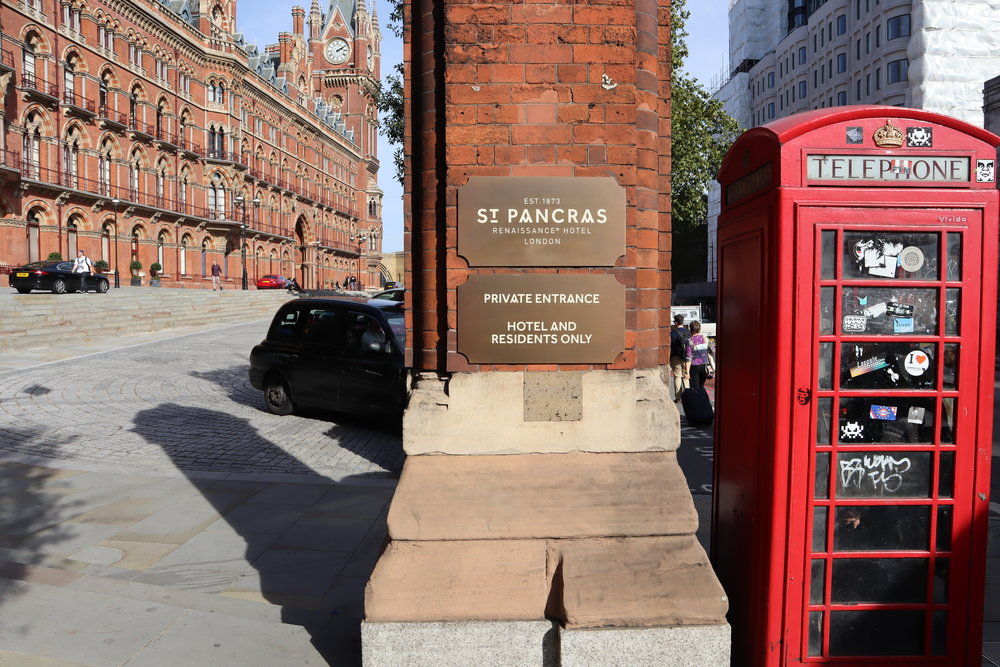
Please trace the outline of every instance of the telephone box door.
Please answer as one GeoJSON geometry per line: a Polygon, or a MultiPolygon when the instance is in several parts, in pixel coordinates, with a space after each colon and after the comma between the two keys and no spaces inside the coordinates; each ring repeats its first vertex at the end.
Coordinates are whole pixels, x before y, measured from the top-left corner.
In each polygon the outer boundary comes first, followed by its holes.
{"type": "Polygon", "coordinates": [[[967,664],[969,650],[966,620],[971,581],[970,548],[979,406],[979,319],[983,232],[982,209],[948,210],[805,206],[798,209],[796,243],[798,256],[794,380],[800,397],[793,412],[792,482],[791,537],[787,578],[786,659],[794,663],[870,665],[967,664]]]}

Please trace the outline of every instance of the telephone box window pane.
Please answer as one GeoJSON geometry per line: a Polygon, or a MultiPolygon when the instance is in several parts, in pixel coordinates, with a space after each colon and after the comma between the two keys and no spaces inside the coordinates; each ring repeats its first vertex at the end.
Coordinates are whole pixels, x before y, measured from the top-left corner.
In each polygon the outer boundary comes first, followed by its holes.
{"type": "Polygon", "coordinates": [[[955,439],[954,427],[955,405],[956,399],[951,397],[942,398],[942,410],[941,441],[942,444],[955,444],[955,439]]]}
{"type": "Polygon", "coordinates": [[[832,398],[822,398],[817,400],[817,444],[826,445],[830,444],[831,417],[832,411],[832,398]]]}
{"type": "Polygon", "coordinates": [[[951,551],[952,519],[952,508],[949,506],[939,506],[937,513],[937,528],[936,549],[939,551],[951,551]]]}
{"type": "Polygon", "coordinates": [[[959,351],[959,344],[945,344],[944,351],[943,389],[947,390],[955,390],[957,387],[957,374],[959,351]]]}
{"type": "Polygon", "coordinates": [[[834,332],[834,319],[835,287],[823,287],[820,291],[821,295],[820,306],[820,335],[832,335],[834,332]]]}
{"type": "Polygon", "coordinates": [[[929,550],[930,508],[923,506],[905,506],[869,505],[861,506],[838,507],[836,514],[837,518],[834,533],[834,551],[866,551],[929,550]]]}
{"type": "Polygon", "coordinates": [[[818,499],[827,499],[829,496],[829,469],[830,453],[818,453],[816,457],[815,482],[815,492],[814,497],[818,499]]]}
{"type": "Polygon", "coordinates": [[[931,653],[935,656],[943,656],[947,654],[947,611],[935,611],[932,615],[932,638],[931,653]]]}
{"type": "Polygon", "coordinates": [[[833,359],[834,343],[820,343],[819,348],[818,373],[818,386],[820,390],[827,390],[832,389],[833,359]]]}
{"type": "Polygon", "coordinates": [[[822,234],[821,279],[835,279],[836,252],[836,231],[824,231],[822,234]]]}
{"type": "Polygon", "coordinates": [[[811,563],[810,596],[810,604],[822,604],[824,597],[825,567],[826,560],[821,559],[813,559],[811,563]]]}
{"type": "Polygon", "coordinates": [[[950,558],[940,558],[935,561],[935,575],[933,585],[933,602],[937,604],[948,604],[949,596],[950,558]]]}
{"type": "Polygon", "coordinates": [[[841,344],[840,379],[842,389],[884,389],[889,390],[912,389],[936,389],[937,351],[936,345],[925,343],[875,342],[841,344]]]}
{"type": "Polygon", "coordinates": [[[844,232],[843,279],[937,280],[939,233],[903,233],[880,231],[844,232]]]}
{"type": "Polygon", "coordinates": [[[958,317],[960,310],[960,288],[949,288],[945,290],[946,294],[945,313],[945,335],[959,335],[959,328],[958,317]]]}
{"type": "Polygon", "coordinates": [[[813,657],[822,655],[823,619],[823,612],[809,612],[809,619],[808,642],[808,655],[813,657]]]}
{"type": "Polygon", "coordinates": [[[868,396],[840,399],[838,441],[844,444],[929,444],[933,442],[934,434],[935,399],[930,397],[901,397],[883,398],[868,396]]]}
{"type": "Polygon", "coordinates": [[[938,488],[938,498],[953,498],[955,463],[955,454],[952,452],[944,452],[940,454],[940,464],[938,488]]]}
{"type": "Polygon", "coordinates": [[[931,288],[922,288],[854,286],[842,288],[841,332],[848,335],[937,335],[938,290],[931,288]]]}
{"type": "Polygon", "coordinates": [[[814,507],[814,518],[812,547],[813,551],[821,553],[826,551],[826,543],[827,519],[828,511],[826,507],[814,507]]]}
{"type": "Polygon", "coordinates": [[[830,643],[829,652],[831,656],[914,656],[923,654],[924,634],[924,612],[916,610],[865,610],[863,611],[831,611],[830,616],[830,643]]]}
{"type": "Polygon", "coordinates": [[[962,249],[962,233],[947,233],[947,274],[946,279],[950,281],[957,281],[961,280],[962,249]]]}
{"type": "Polygon", "coordinates": [[[912,604],[926,602],[928,559],[902,558],[850,558],[834,560],[832,564],[831,583],[831,602],[835,604],[855,604],[859,603],[912,604]]]}
{"type": "Polygon", "coordinates": [[[897,452],[861,451],[839,453],[837,457],[837,484],[836,493],[838,498],[927,498],[931,496],[932,466],[932,454],[928,452],[897,452]]]}

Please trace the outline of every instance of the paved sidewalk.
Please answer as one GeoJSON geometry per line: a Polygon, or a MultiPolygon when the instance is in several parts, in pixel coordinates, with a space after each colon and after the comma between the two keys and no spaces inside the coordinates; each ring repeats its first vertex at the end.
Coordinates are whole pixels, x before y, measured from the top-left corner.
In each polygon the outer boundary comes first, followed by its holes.
{"type": "Polygon", "coordinates": [[[359,665],[363,588],[385,538],[385,514],[403,458],[398,430],[364,422],[335,421],[328,415],[277,417],[264,411],[260,393],[249,386],[246,374],[247,355],[267,327],[267,320],[178,335],[177,330],[105,341],[100,345],[42,352],[26,363],[23,352],[0,356],[0,417],[0,665],[359,665]]]}

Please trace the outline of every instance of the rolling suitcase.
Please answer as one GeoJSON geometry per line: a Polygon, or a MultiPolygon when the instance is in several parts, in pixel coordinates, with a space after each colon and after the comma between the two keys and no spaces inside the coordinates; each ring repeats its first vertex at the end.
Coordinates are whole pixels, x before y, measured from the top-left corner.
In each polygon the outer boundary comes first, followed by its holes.
{"type": "Polygon", "coordinates": [[[681,398],[683,408],[688,424],[692,426],[707,426],[712,424],[714,420],[714,411],[707,392],[703,387],[696,389],[688,389],[683,392],[681,398]]]}

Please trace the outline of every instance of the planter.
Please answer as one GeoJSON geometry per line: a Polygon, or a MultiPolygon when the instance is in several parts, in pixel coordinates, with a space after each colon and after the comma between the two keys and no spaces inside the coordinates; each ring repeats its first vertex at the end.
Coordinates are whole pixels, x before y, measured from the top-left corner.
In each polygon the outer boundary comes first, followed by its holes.
{"type": "Polygon", "coordinates": [[[158,278],[152,278],[150,281],[149,286],[152,287],[160,287],[160,279],[158,278]]]}
{"type": "Polygon", "coordinates": [[[130,281],[130,285],[133,286],[141,286],[142,283],[141,278],[137,277],[138,276],[133,276],[130,281]]]}

